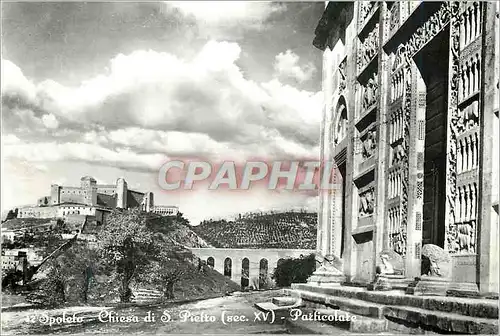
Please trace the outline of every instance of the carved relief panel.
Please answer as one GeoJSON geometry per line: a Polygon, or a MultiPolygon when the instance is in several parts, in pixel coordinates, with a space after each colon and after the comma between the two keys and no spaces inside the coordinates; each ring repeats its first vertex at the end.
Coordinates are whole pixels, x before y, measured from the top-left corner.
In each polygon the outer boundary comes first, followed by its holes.
{"type": "Polygon", "coordinates": [[[376,140],[376,130],[374,129],[369,129],[364,135],[360,137],[360,139],[362,143],[362,148],[361,153],[363,160],[365,160],[369,158],[374,154],[377,147],[376,140]]]}
{"type": "Polygon", "coordinates": [[[378,53],[379,37],[379,25],[380,24],[376,23],[373,29],[369,32],[367,36],[362,39],[360,47],[358,49],[357,64],[359,73],[378,53]]]}
{"type": "Polygon", "coordinates": [[[388,211],[388,227],[389,243],[389,247],[399,254],[404,254],[406,242],[405,234],[400,230],[401,224],[401,216],[400,205],[391,207],[388,211]]]}
{"type": "Polygon", "coordinates": [[[375,106],[378,100],[379,90],[378,78],[378,74],[374,73],[368,80],[366,84],[362,86],[362,108],[365,112],[375,106]]]}
{"type": "Polygon", "coordinates": [[[457,229],[454,235],[449,235],[449,243],[452,247],[450,253],[476,253],[477,208],[478,190],[476,181],[458,186],[457,191],[455,207],[455,221],[457,229]]]}
{"type": "Polygon", "coordinates": [[[374,200],[375,202],[374,194],[375,190],[373,187],[361,192],[359,196],[359,212],[358,210],[359,217],[365,217],[370,216],[373,214],[375,205],[374,200]]]}
{"type": "Polygon", "coordinates": [[[459,9],[457,4],[452,9],[459,12],[453,25],[451,47],[453,67],[456,85],[450,85],[450,94],[456,105],[456,122],[451,125],[452,139],[451,148],[455,154],[449,182],[450,188],[449,192],[450,212],[450,224],[446,233],[448,251],[453,254],[465,254],[476,253],[478,191],[477,187],[478,183],[479,152],[480,148],[479,137],[479,124],[481,113],[480,109],[481,71],[481,6],[481,2],[476,1],[472,2],[461,2],[459,9]]]}
{"type": "Polygon", "coordinates": [[[481,34],[481,3],[478,1],[470,1],[468,2],[464,2],[464,8],[462,8],[460,16],[460,49],[463,49],[478,38],[481,34]]]}
{"type": "Polygon", "coordinates": [[[372,12],[376,5],[376,1],[360,1],[359,8],[359,25],[361,26],[364,24],[368,17],[371,12],[372,12]]]}
{"type": "Polygon", "coordinates": [[[341,97],[338,104],[335,114],[334,118],[333,139],[333,144],[336,145],[342,141],[346,137],[347,133],[347,109],[345,104],[345,100],[341,97]]]}

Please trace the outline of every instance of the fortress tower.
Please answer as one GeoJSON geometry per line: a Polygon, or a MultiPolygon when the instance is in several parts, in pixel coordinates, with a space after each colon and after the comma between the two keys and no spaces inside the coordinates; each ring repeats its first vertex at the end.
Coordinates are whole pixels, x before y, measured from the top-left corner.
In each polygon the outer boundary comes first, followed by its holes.
{"type": "Polygon", "coordinates": [[[83,197],[83,201],[84,203],[89,205],[93,205],[97,204],[97,193],[96,180],[92,177],[89,176],[85,176],[81,178],[81,188],[84,194],[83,197]]]}
{"type": "Polygon", "coordinates": [[[50,198],[50,202],[52,205],[59,204],[60,202],[60,186],[56,184],[52,184],[51,187],[50,198]]]}
{"type": "Polygon", "coordinates": [[[143,211],[149,212],[152,211],[152,210],[154,206],[154,196],[152,192],[148,192],[144,194],[144,198],[142,203],[142,207],[143,211]]]}
{"type": "Polygon", "coordinates": [[[117,196],[116,203],[116,207],[126,209],[127,207],[127,190],[128,192],[127,182],[122,178],[118,178],[116,184],[116,190],[117,196]]]}

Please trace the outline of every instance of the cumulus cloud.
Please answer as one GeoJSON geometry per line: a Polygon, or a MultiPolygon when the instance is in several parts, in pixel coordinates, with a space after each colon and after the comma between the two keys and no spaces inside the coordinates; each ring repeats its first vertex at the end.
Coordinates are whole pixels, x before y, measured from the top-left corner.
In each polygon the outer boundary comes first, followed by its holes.
{"type": "Polygon", "coordinates": [[[287,78],[291,78],[295,80],[300,83],[308,80],[312,77],[316,70],[312,63],[308,63],[304,65],[300,66],[299,61],[300,57],[289,49],[285,53],[281,53],[276,56],[274,66],[275,71],[278,76],[287,78]]]}
{"type": "Polygon", "coordinates": [[[118,167],[129,169],[155,171],[169,158],[162,154],[138,154],[132,151],[125,149],[120,149],[114,150],[95,145],[84,143],[65,143],[47,142],[29,143],[21,141],[3,145],[3,155],[8,158],[30,162],[39,162],[82,161],[102,165],[118,167]]]}
{"type": "Polygon", "coordinates": [[[29,102],[33,102],[35,100],[36,92],[36,88],[34,84],[28,79],[24,75],[21,69],[11,61],[1,59],[1,83],[2,81],[1,90],[2,95],[12,95],[19,96],[25,99],[29,102]]]}
{"type": "Polygon", "coordinates": [[[108,71],[72,87],[48,79],[37,84],[25,77],[20,69],[10,61],[2,61],[2,67],[6,68],[2,97],[4,129],[26,140],[37,135],[37,143],[26,143],[20,148],[7,151],[7,155],[20,156],[30,153],[29,157],[49,160],[62,159],[80,160],[106,164],[123,165],[128,168],[157,169],[153,164],[158,157],[187,155],[192,156],[231,157],[296,158],[315,157],[319,152],[318,143],[322,101],[321,93],[301,90],[276,80],[260,83],[245,78],[237,63],[242,50],[237,43],[210,41],[190,60],[181,59],[169,53],[139,50],[126,55],[121,54],[111,59],[108,71]],[[47,150],[51,154],[40,154],[47,150]]]}
{"type": "Polygon", "coordinates": [[[59,124],[59,123],[56,117],[52,114],[45,114],[47,115],[43,115],[41,119],[43,124],[49,129],[54,129],[58,128],[59,124]]]}

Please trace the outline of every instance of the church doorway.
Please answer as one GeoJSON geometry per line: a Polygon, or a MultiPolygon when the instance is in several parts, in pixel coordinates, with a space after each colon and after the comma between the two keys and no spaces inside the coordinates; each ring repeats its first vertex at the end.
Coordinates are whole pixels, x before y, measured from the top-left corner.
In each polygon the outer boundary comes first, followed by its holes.
{"type": "Polygon", "coordinates": [[[423,182],[423,199],[422,244],[434,244],[444,248],[446,185],[446,158],[448,91],[449,55],[449,28],[447,28],[426,45],[414,58],[425,85],[425,133],[421,127],[416,128],[419,138],[425,138],[425,146],[423,164],[424,171],[423,182]]]}

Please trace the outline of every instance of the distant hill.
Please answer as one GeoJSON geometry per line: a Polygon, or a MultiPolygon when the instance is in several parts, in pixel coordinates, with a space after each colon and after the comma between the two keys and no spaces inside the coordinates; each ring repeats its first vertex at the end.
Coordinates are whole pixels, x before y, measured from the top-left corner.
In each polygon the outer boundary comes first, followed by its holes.
{"type": "Polygon", "coordinates": [[[200,225],[191,227],[191,229],[206,242],[218,248],[266,248],[299,249],[315,249],[316,245],[317,225],[317,213],[311,212],[303,212],[288,211],[277,213],[258,213],[248,214],[234,221],[220,220],[209,220],[203,221],[200,225]]]}
{"type": "Polygon", "coordinates": [[[48,224],[55,219],[49,218],[12,218],[14,219],[7,220],[0,225],[4,229],[17,229],[33,227],[35,226],[47,224],[48,224]]]}

